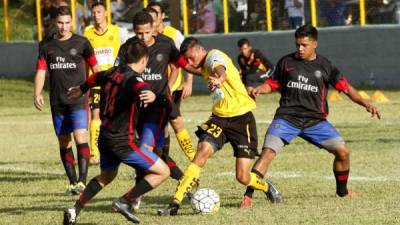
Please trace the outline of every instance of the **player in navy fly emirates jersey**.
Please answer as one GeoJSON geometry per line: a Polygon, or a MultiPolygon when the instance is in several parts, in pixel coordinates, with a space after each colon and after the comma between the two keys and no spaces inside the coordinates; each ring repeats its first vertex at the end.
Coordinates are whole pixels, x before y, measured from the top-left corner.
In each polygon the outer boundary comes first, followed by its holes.
{"type": "Polygon", "coordinates": [[[134,223],[139,223],[140,221],[132,211],[132,203],[140,196],[156,187],[164,181],[169,175],[169,170],[166,164],[156,155],[145,147],[137,145],[136,134],[136,130],[138,119],[145,108],[155,101],[156,95],[152,92],[149,84],[142,79],[140,75],[144,70],[148,61],[148,50],[145,44],[141,40],[136,40],[131,42],[125,53],[126,63],[108,70],[97,73],[89,77],[88,81],[81,85],[70,88],[69,93],[69,97],[73,99],[78,98],[90,88],[97,86],[101,86],[100,107],[100,111],[101,125],[98,143],[100,154],[100,163],[101,173],[90,181],[78,200],[73,207],[65,210],[64,215],[64,224],[75,224],[77,216],[86,203],[90,200],[100,191],[115,178],[118,172],[118,168],[121,162],[129,166],[142,172],[144,176],[134,187],[121,197],[114,200],[112,204],[112,209],[122,214],[128,220],[134,223]]]}
{"type": "Polygon", "coordinates": [[[37,71],[35,79],[34,92],[34,105],[38,110],[42,110],[44,106],[44,100],[41,93],[44,85],[46,72],[49,71],[50,97],[50,103],[54,128],[58,139],[61,159],[70,183],[65,194],[79,194],[85,187],[88,168],[88,162],[90,159],[87,136],[88,119],[87,108],[87,96],[74,100],[67,99],[67,91],[69,87],[79,84],[86,80],[86,75],[85,64],[88,63],[94,71],[98,71],[97,61],[94,55],[94,51],[88,40],[84,37],[72,33],[71,12],[69,7],[59,7],[57,11],[56,24],[58,29],[57,34],[42,41],[39,45],[39,54],[37,62],[37,71]],[[79,172],[79,178],[77,179],[75,168],[75,161],[72,146],[71,132],[73,134],[77,149],[79,172]]]}
{"type": "MultiPolygon", "coordinates": [[[[347,184],[350,167],[350,151],[340,134],[332,124],[327,121],[328,111],[327,95],[329,86],[333,87],[338,91],[344,93],[354,102],[364,107],[372,115],[380,119],[380,111],[374,106],[365,101],[348,82],[345,76],[327,59],[316,52],[318,35],[317,29],[310,25],[304,25],[296,30],[295,36],[297,51],[284,57],[278,62],[274,74],[262,85],[252,90],[251,94],[255,97],[261,93],[269,93],[273,91],[280,91],[281,95],[279,107],[266,133],[261,156],[252,169],[264,177],[271,162],[282,147],[289,144],[296,135],[317,146],[326,150],[334,155],[333,170],[336,181],[336,195],[342,197],[348,196],[353,197],[359,193],[348,191],[347,184]]],[[[251,208],[251,197],[253,190],[248,188],[241,202],[241,208],[251,208]]]]}

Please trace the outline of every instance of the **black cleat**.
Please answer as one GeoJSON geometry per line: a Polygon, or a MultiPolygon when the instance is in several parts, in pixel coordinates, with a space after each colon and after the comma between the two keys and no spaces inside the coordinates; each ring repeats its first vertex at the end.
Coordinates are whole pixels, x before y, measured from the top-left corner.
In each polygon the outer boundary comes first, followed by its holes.
{"type": "Polygon", "coordinates": [[[119,199],[115,199],[112,204],[112,210],[121,214],[128,220],[134,223],[140,223],[140,219],[135,215],[132,212],[132,207],[130,203],[125,200],[121,198],[117,198],[119,199]]]}
{"type": "Polygon", "coordinates": [[[76,217],[77,217],[76,213],[76,209],[74,208],[68,208],[70,209],[65,209],[64,212],[63,225],[75,225],[76,223],[76,217]]]}
{"type": "Polygon", "coordinates": [[[180,205],[176,203],[170,203],[167,208],[162,209],[158,209],[157,212],[158,215],[161,216],[166,216],[170,215],[172,216],[177,215],[177,213],[180,207],[180,205]]]}
{"type": "Polygon", "coordinates": [[[282,195],[272,183],[271,181],[267,180],[266,181],[268,184],[268,191],[266,193],[267,198],[273,203],[283,203],[283,197],[282,195]]]}

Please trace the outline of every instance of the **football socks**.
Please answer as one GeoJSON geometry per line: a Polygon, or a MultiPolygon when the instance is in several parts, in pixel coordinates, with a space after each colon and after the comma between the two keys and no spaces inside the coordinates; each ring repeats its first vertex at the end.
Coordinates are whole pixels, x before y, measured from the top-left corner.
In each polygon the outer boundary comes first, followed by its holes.
{"type": "Polygon", "coordinates": [[[65,171],[71,185],[72,184],[76,184],[77,180],[77,178],[75,168],[75,161],[73,152],[71,148],[64,149],[60,148],[60,155],[65,171]]]}
{"type": "Polygon", "coordinates": [[[90,152],[89,147],[87,143],[82,143],[84,144],[77,144],[78,159],[79,175],[79,181],[84,182],[82,183],[86,184],[86,180],[88,171],[88,167],[90,158],[90,152]]]}
{"type": "Polygon", "coordinates": [[[249,183],[248,186],[256,190],[260,190],[264,192],[267,192],[268,190],[268,184],[264,181],[262,177],[261,177],[257,174],[253,172],[250,173],[250,178],[251,178],[249,183]]]}
{"type": "Polygon", "coordinates": [[[345,170],[347,171],[334,171],[334,175],[336,180],[336,192],[338,196],[343,197],[347,195],[348,193],[347,185],[347,181],[349,176],[349,170],[345,170]]]}
{"type": "Polygon", "coordinates": [[[199,166],[193,163],[189,163],[191,164],[187,167],[181,180],[180,180],[175,193],[174,196],[174,202],[178,204],[180,204],[182,201],[187,192],[188,192],[195,186],[196,186],[199,180],[201,169],[199,166]]]}
{"type": "Polygon", "coordinates": [[[135,201],[137,198],[148,192],[153,189],[153,188],[150,183],[147,182],[146,179],[142,179],[138,181],[135,186],[124,195],[124,198],[129,200],[131,202],[135,201]]]}
{"type": "Polygon", "coordinates": [[[183,129],[183,130],[177,133],[176,136],[178,142],[180,147],[186,156],[190,161],[192,161],[195,155],[195,151],[190,135],[186,129],[183,129]]]}
{"type": "Polygon", "coordinates": [[[98,179],[94,178],[90,180],[82,194],[81,194],[79,199],[76,201],[75,205],[76,213],[79,214],[79,211],[83,208],[85,204],[89,201],[99,192],[100,192],[103,187],[101,185],[97,180],[98,179]]]}
{"type": "Polygon", "coordinates": [[[101,120],[91,120],[90,123],[90,147],[91,155],[95,160],[99,160],[100,154],[99,155],[98,143],[98,139],[100,131],[101,120]]]}

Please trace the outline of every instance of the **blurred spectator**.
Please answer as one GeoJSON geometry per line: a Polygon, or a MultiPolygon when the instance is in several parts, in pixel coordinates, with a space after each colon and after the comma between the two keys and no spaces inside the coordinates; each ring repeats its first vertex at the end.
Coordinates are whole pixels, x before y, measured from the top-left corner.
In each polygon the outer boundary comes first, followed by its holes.
{"type": "Polygon", "coordinates": [[[395,2],[393,1],[389,2],[382,0],[373,0],[369,3],[368,7],[367,16],[367,20],[369,24],[389,24],[396,23],[396,17],[397,7],[395,2]]]}
{"type": "Polygon", "coordinates": [[[285,0],[285,8],[287,11],[287,13],[289,21],[289,25],[290,29],[296,29],[304,24],[304,0],[285,0]]]}
{"type": "Polygon", "coordinates": [[[252,12],[250,13],[245,27],[246,27],[246,30],[250,31],[261,30],[265,30],[265,23],[266,20],[265,15],[265,1],[258,1],[254,3],[254,7],[252,12]]]}
{"type": "Polygon", "coordinates": [[[223,13],[222,0],[213,0],[213,4],[214,12],[216,19],[216,31],[219,32],[223,32],[224,30],[224,17],[223,13]]]}
{"type": "Polygon", "coordinates": [[[321,20],[321,23],[327,26],[341,26],[351,24],[351,17],[352,17],[350,13],[348,13],[345,0],[322,0],[320,1],[319,2],[319,8],[321,20]]]}
{"type": "Polygon", "coordinates": [[[216,28],[216,20],[212,3],[210,1],[206,0],[200,0],[199,2],[199,6],[200,6],[197,18],[197,28],[196,33],[201,34],[205,34],[214,33],[216,28]]]}

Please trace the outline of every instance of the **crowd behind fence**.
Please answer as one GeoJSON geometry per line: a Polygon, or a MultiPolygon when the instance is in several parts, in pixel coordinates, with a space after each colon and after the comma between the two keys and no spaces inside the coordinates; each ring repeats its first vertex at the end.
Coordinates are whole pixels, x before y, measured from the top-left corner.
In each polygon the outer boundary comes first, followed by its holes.
{"type": "MultiPolygon", "coordinates": [[[[294,29],[306,23],[310,23],[318,27],[343,26],[377,24],[400,24],[400,0],[157,0],[166,7],[166,21],[186,34],[205,34],[239,32],[270,31],[294,29]]],[[[67,5],[73,8],[73,30],[79,34],[83,32],[84,27],[91,23],[90,6],[95,0],[36,0],[32,10],[32,16],[37,18],[32,30],[32,38],[41,40],[52,25],[51,21],[54,16],[54,10],[61,5],[67,5]]],[[[150,0],[104,0],[107,6],[110,23],[116,23],[131,30],[131,19],[133,15],[147,5],[150,0]]],[[[15,40],[10,34],[19,22],[17,15],[9,14],[9,0],[3,0],[3,35],[5,41],[15,40]]]]}

